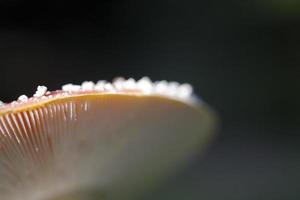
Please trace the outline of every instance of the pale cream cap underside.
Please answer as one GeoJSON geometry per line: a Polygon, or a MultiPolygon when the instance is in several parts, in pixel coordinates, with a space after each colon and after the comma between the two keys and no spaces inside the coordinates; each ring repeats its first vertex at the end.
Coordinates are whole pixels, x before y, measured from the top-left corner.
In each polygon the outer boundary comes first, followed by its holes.
{"type": "MultiPolygon", "coordinates": [[[[40,102],[23,97],[21,105],[11,106],[0,111],[0,194],[1,200],[45,200],[56,196],[83,190],[97,190],[107,199],[120,199],[135,193],[167,175],[187,159],[205,147],[214,129],[215,125],[213,114],[206,106],[175,98],[169,98],[165,95],[139,95],[132,89],[127,94],[95,92],[95,88],[83,91],[83,85],[80,91],[64,91],[65,96],[55,94],[51,97],[40,102]]],[[[40,87],[40,91],[34,99],[42,98],[48,91],[40,87]]]]}

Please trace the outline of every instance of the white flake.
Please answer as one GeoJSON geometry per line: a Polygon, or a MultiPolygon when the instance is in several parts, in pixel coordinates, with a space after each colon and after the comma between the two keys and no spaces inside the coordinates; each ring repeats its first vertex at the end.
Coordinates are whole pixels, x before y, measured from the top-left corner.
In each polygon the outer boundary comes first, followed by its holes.
{"type": "Polygon", "coordinates": [[[164,80],[163,81],[159,81],[155,83],[154,90],[155,93],[160,94],[164,94],[168,89],[168,82],[164,80]]]}
{"type": "Polygon", "coordinates": [[[119,78],[115,78],[113,82],[114,83],[112,83],[116,90],[120,91],[123,90],[124,86],[124,83],[125,79],[121,77],[117,77],[119,78]]]}
{"type": "Polygon", "coordinates": [[[103,80],[99,80],[95,86],[95,90],[100,91],[104,91],[104,87],[107,82],[103,80]]]}
{"type": "Polygon", "coordinates": [[[94,89],[95,84],[91,81],[86,81],[82,83],[81,88],[83,91],[90,91],[94,89]]]}
{"type": "Polygon", "coordinates": [[[21,95],[18,99],[19,101],[24,102],[28,101],[28,97],[25,95],[21,95]]]}
{"type": "Polygon", "coordinates": [[[123,88],[125,89],[132,90],[136,88],[136,83],[134,79],[132,78],[129,79],[123,82],[123,88]]]}
{"type": "Polygon", "coordinates": [[[41,97],[45,95],[47,91],[47,87],[43,86],[38,86],[37,89],[36,94],[35,92],[34,97],[41,97]]]}
{"type": "Polygon", "coordinates": [[[140,79],[137,83],[137,88],[144,92],[146,94],[151,94],[153,91],[153,84],[151,80],[148,77],[144,77],[140,79]]]}
{"type": "Polygon", "coordinates": [[[110,92],[115,92],[115,89],[111,83],[105,83],[104,86],[104,90],[110,92]]]}
{"type": "Polygon", "coordinates": [[[77,85],[69,84],[64,85],[62,86],[62,90],[66,92],[77,92],[81,90],[81,86],[77,85]]]}
{"type": "Polygon", "coordinates": [[[177,91],[178,89],[178,95],[176,95],[180,98],[187,99],[191,97],[193,92],[193,89],[191,85],[186,83],[185,84],[181,84],[178,88],[177,91]]]}
{"type": "Polygon", "coordinates": [[[172,96],[176,96],[176,95],[178,92],[178,88],[180,84],[176,82],[169,82],[168,86],[167,87],[166,95],[172,96]]]}

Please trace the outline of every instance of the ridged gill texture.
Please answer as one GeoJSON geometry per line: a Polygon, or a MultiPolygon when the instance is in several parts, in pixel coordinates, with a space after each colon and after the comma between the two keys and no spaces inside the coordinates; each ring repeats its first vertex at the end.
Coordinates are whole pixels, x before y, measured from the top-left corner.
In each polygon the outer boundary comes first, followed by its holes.
{"type": "MultiPolygon", "coordinates": [[[[130,198],[172,172],[186,160],[206,146],[214,127],[214,117],[206,106],[191,105],[185,102],[159,96],[126,94],[109,94],[95,92],[75,94],[43,101],[29,103],[25,105],[0,111],[0,200],[45,200],[59,198],[65,195],[78,193],[77,197],[86,194],[98,193],[97,199],[123,199],[130,198]]],[[[85,196],[80,199],[87,199],[85,196]]]]}

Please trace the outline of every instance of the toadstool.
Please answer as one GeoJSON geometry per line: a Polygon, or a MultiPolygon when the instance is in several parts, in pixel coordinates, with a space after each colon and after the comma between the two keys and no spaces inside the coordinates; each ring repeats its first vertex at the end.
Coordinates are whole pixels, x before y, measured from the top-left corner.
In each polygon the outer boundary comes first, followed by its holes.
{"type": "Polygon", "coordinates": [[[32,98],[21,94],[17,101],[6,104],[0,103],[0,200],[40,200],[57,199],[61,200],[96,199],[122,199],[131,198],[148,186],[154,184],[163,177],[168,175],[193,155],[203,149],[213,134],[215,125],[215,117],[208,107],[193,94],[191,85],[164,81],[152,82],[149,78],[145,77],[139,80],[118,78],[111,83],[105,81],[91,82],[84,82],[80,85],[66,84],[59,90],[51,92],[44,86],[39,86],[32,98]]]}

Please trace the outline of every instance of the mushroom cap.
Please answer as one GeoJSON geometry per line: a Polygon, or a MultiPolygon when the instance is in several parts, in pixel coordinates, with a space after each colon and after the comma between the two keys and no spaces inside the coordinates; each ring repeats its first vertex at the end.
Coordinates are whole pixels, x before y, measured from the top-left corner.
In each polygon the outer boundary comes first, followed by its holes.
{"type": "MultiPolygon", "coordinates": [[[[0,196],[2,200],[27,200],[68,199],[63,195],[70,196],[74,195],[79,199],[87,199],[86,193],[90,195],[96,193],[104,199],[123,199],[130,198],[167,176],[206,146],[214,131],[215,125],[215,118],[208,106],[195,99],[188,91],[178,91],[181,85],[177,84],[175,89],[166,88],[160,92],[156,92],[159,83],[153,83],[148,81],[151,85],[150,90],[144,80],[144,87],[138,87],[138,82],[128,83],[128,80],[118,80],[108,86],[103,82],[95,85],[91,82],[84,82],[81,86],[65,85],[61,90],[49,92],[43,87],[39,87],[34,97],[28,98],[21,96],[18,101],[3,105],[0,109],[0,196]],[[98,84],[102,84],[102,89],[98,84]]],[[[185,84],[186,90],[190,87],[185,84]]]]}

